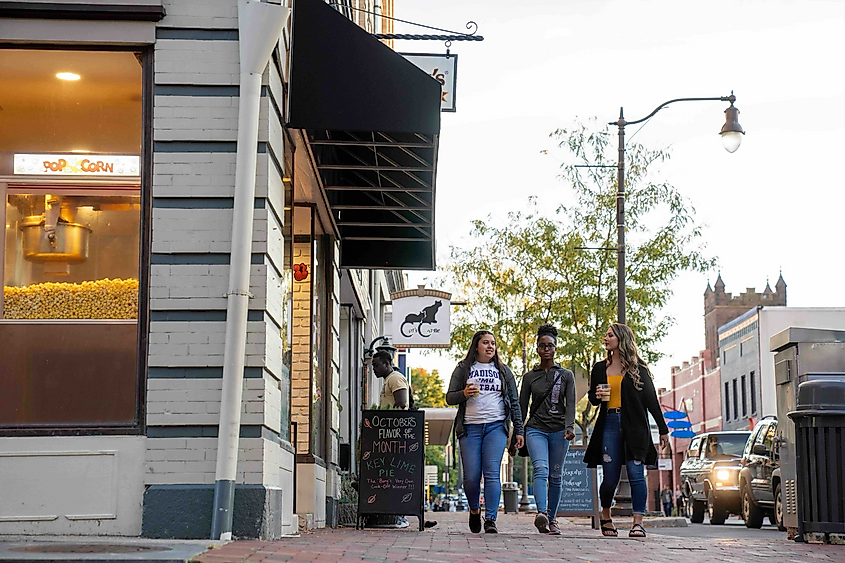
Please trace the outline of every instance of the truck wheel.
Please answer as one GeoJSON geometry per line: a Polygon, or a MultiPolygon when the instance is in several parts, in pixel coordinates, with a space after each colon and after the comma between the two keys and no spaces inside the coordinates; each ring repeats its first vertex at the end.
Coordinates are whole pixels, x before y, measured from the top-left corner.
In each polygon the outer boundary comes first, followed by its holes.
{"type": "Polygon", "coordinates": [[[689,497],[687,507],[688,516],[691,522],[698,524],[703,523],[706,506],[704,502],[696,500],[693,497],[689,497]]]}
{"type": "Polygon", "coordinates": [[[758,529],[762,527],[763,519],[765,514],[764,510],[755,503],[751,495],[750,487],[747,483],[743,483],[741,499],[742,513],[747,528],[753,528],[758,529]]]}
{"type": "Polygon", "coordinates": [[[788,531],[783,522],[783,507],[781,489],[781,484],[777,483],[775,490],[775,508],[774,506],[775,524],[779,531],[788,531]]]}
{"type": "Polygon", "coordinates": [[[724,508],[721,503],[716,497],[715,491],[711,489],[707,494],[707,505],[710,524],[715,525],[723,525],[728,516],[728,512],[724,508]]]}

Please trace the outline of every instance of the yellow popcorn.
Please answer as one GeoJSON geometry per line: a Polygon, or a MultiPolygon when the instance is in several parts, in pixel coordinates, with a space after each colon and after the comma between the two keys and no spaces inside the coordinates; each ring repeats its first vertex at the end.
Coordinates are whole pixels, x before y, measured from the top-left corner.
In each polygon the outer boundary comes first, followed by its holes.
{"type": "Polygon", "coordinates": [[[4,291],[4,319],[137,319],[139,282],[134,279],[104,279],[79,283],[48,282],[22,287],[5,286],[4,291]]]}

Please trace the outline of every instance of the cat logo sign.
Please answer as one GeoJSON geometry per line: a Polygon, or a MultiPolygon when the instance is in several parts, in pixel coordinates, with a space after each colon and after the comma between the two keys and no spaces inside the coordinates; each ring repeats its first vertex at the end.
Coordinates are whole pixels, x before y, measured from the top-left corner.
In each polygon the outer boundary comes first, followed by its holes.
{"type": "Polygon", "coordinates": [[[392,340],[394,345],[401,348],[449,348],[451,344],[450,335],[450,324],[451,294],[443,291],[428,289],[420,286],[415,290],[405,290],[391,294],[393,309],[393,321],[392,340]]]}

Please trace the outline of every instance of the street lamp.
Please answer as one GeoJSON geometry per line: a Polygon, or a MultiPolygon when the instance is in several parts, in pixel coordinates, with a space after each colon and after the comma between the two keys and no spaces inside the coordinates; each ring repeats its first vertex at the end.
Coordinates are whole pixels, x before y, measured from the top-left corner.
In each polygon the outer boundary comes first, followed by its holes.
{"type": "Polygon", "coordinates": [[[733,105],[736,99],[732,91],[730,96],[703,98],[682,98],[669,100],[660,105],[646,117],[635,121],[626,121],[621,107],[618,121],[609,124],[618,126],[619,139],[618,150],[617,232],[618,274],[617,286],[618,296],[618,323],[626,323],[625,306],[626,295],[625,286],[625,234],[624,211],[625,189],[625,126],[644,122],[669,105],[676,102],[697,101],[725,101],[730,102],[730,106],[725,110],[726,121],[720,132],[724,148],[730,153],[735,152],[740,146],[742,137],[745,133],[738,121],[739,110],[733,105]]]}

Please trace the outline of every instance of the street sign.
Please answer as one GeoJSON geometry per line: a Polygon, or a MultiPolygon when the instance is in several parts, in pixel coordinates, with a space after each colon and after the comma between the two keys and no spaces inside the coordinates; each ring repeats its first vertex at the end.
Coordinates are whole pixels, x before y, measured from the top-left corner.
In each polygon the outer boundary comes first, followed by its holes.
{"type": "Polygon", "coordinates": [[[457,65],[457,55],[447,54],[398,53],[435,79],[441,84],[441,112],[456,112],[455,102],[457,65]]]}
{"type": "Polygon", "coordinates": [[[658,470],[663,470],[672,471],[672,458],[658,458],[658,470]]]}

